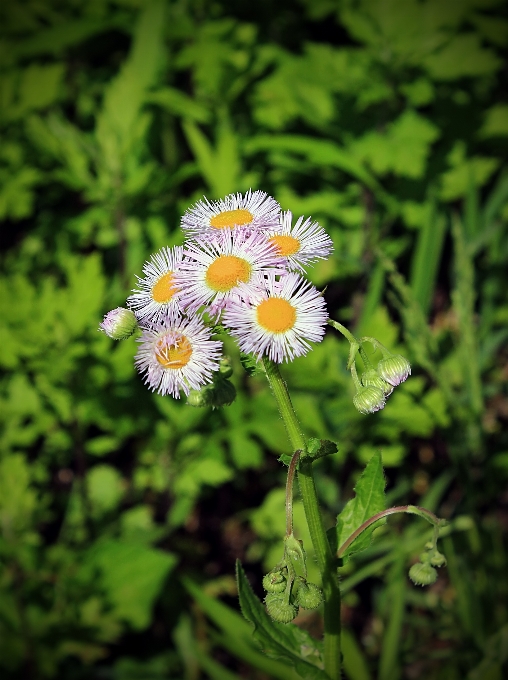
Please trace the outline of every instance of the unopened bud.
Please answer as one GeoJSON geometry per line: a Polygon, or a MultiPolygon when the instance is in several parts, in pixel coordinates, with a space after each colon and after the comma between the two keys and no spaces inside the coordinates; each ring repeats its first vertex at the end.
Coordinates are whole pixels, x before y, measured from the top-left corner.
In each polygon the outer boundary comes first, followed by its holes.
{"type": "Polygon", "coordinates": [[[227,356],[223,356],[220,361],[219,369],[219,373],[221,377],[226,379],[232,377],[233,371],[231,364],[231,359],[227,356]]]}
{"type": "Polygon", "coordinates": [[[324,599],[322,590],[316,585],[312,583],[309,583],[305,582],[300,583],[296,594],[295,603],[305,609],[315,609],[321,605],[324,599]]]}
{"type": "Polygon", "coordinates": [[[416,563],[409,569],[409,578],[417,585],[425,586],[433,584],[437,579],[437,570],[428,563],[423,564],[421,563],[416,563]]]}
{"type": "Polygon", "coordinates": [[[110,338],[116,340],[125,340],[134,334],[138,327],[138,323],[135,314],[129,309],[119,307],[108,312],[104,317],[103,321],[99,326],[99,330],[103,332],[110,338]]]}
{"type": "Polygon", "coordinates": [[[286,577],[282,571],[279,570],[270,572],[263,577],[263,588],[269,593],[281,593],[285,591],[287,582],[286,577]]]}
{"type": "Polygon", "coordinates": [[[265,599],[267,611],[271,618],[275,621],[286,624],[291,622],[296,616],[298,612],[298,608],[294,605],[287,602],[284,594],[268,594],[265,599]]]}
{"type": "Polygon", "coordinates": [[[394,355],[383,359],[377,364],[377,372],[381,377],[384,380],[394,387],[406,380],[411,373],[411,364],[401,355],[394,355]]]}
{"type": "Polygon", "coordinates": [[[214,383],[205,386],[199,390],[191,390],[187,398],[187,404],[196,407],[207,407],[218,408],[224,406],[228,406],[232,404],[236,397],[236,390],[233,384],[228,380],[219,378],[214,383]]]}
{"type": "Polygon", "coordinates": [[[361,384],[365,387],[370,387],[368,386],[376,387],[382,390],[385,396],[389,396],[393,390],[393,386],[391,385],[381,378],[375,369],[369,369],[362,374],[361,379],[361,384]]]}
{"type": "Polygon", "coordinates": [[[380,388],[372,386],[361,387],[353,398],[353,402],[356,408],[359,412],[364,414],[373,413],[384,408],[385,404],[385,394],[380,388]]]}
{"type": "Polygon", "coordinates": [[[430,559],[429,561],[432,566],[436,567],[440,567],[445,566],[447,562],[446,559],[443,554],[442,554],[436,549],[431,555],[430,559]]]}

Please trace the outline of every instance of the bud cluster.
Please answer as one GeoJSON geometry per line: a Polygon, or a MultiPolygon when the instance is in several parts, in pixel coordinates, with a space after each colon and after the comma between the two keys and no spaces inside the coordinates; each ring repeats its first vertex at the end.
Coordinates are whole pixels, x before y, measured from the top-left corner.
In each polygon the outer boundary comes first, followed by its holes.
{"type": "Polygon", "coordinates": [[[265,603],[268,613],[273,620],[282,623],[289,623],[297,616],[299,607],[306,609],[316,609],[323,603],[323,592],[316,584],[308,582],[303,576],[289,575],[288,566],[279,565],[263,577],[263,586],[267,593],[265,603]]]}
{"type": "Polygon", "coordinates": [[[446,566],[446,558],[438,551],[436,546],[433,542],[429,542],[426,546],[426,550],[419,556],[419,562],[412,565],[409,571],[409,578],[417,585],[423,586],[433,584],[437,579],[437,572],[435,567],[446,566]]]}
{"type": "Polygon", "coordinates": [[[376,368],[369,365],[358,381],[354,360],[351,366],[352,375],[356,385],[357,391],[353,399],[354,405],[359,412],[364,414],[373,413],[384,408],[387,398],[399,384],[407,379],[411,372],[410,363],[401,355],[392,355],[386,349],[382,348],[384,356],[378,363],[376,368]]]}

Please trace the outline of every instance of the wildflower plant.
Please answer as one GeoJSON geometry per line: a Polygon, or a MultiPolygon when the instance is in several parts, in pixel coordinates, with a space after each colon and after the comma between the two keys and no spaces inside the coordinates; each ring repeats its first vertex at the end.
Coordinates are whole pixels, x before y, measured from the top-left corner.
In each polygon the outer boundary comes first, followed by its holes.
{"type": "Polygon", "coordinates": [[[267,377],[294,454],[283,462],[288,464],[286,491],[286,534],[282,539],[282,558],[262,580],[266,594],[264,606],[253,592],[239,563],[237,570],[238,589],[243,615],[255,625],[255,633],[262,646],[293,665],[300,677],[338,679],[341,673],[340,622],[341,597],[337,571],[353,554],[369,546],[373,531],[390,515],[401,512],[421,516],[434,526],[434,533],[418,563],[412,566],[408,575],[417,585],[429,585],[437,579],[436,569],[447,562],[437,549],[438,530],[445,523],[428,510],[410,505],[385,508],[384,481],[380,453],[372,457],[355,488],[355,494],[339,515],[336,527],[326,533],[318,502],[313,474],[313,461],[338,451],[335,442],[304,437],[279,366],[311,351],[314,343],[321,343],[328,325],[342,334],[350,344],[348,364],[355,390],[353,404],[361,414],[372,414],[384,408],[390,395],[412,372],[407,358],[391,352],[374,337],[357,338],[339,322],[329,318],[323,293],[305,278],[306,267],[332,254],[333,242],[318,223],[302,216],[293,223],[292,212],[282,212],[276,200],[261,191],[249,191],[244,195],[236,193],[214,202],[205,199],[186,210],[181,222],[187,240],[181,247],[163,249],[151,256],[127,302],[127,309],[119,308],[108,313],[99,329],[117,341],[138,332],[138,348],[134,363],[150,390],[178,399],[185,396],[190,407],[227,407],[235,400],[231,362],[223,353],[222,335],[228,334],[236,340],[244,367],[257,366],[267,377]],[[322,607],[324,622],[324,646],[316,645],[311,659],[302,657],[300,639],[287,633],[276,624],[291,624],[300,608],[314,609],[322,607]],[[297,476],[321,580],[319,584],[308,581],[305,545],[293,534],[293,482],[297,476]],[[370,344],[383,356],[374,366],[365,349],[370,344]],[[357,357],[361,358],[365,370],[358,376],[357,357]]]}

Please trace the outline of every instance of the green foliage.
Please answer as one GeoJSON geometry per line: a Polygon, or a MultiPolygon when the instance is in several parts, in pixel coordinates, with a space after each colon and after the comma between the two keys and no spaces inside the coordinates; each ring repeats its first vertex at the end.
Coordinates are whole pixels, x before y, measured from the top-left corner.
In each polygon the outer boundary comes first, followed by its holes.
{"type": "MultiPolygon", "coordinates": [[[[372,546],[367,531],[351,547],[344,561],[342,586],[356,631],[343,634],[345,671],[352,680],[420,673],[428,679],[506,675],[506,549],[500,529],[507,472],[506,393],[508,180],[504,171],[508,118],[502,66],[508,39],[507,11],[498,0],[445,3],[435,0],[300,0],[297,8],[260,2],[254,10],[223,0],[215,3],[124,0],[64,3],[54,0],[3,3],[0,12],[0,209],[2,249],[0,283],[0,674],[8,678],[178,678],[243,676],[247,664],[271,677],[295,677],[291,665],[265,657],[239,614],[196,586],[189,589],[208,622],[206,626],[183,599],[179,579],[182,572],[199,581],[232,573],[232,558],[241,557],[251,575],[278,562],[284,530],[283,464],[293,453],[262,373],[246,378],[234,345],[231,350],[237,401],[225,410],[197,409],[148,393],[134,370],[135,338],[116,344],[96,330],[105,312],[123,302],[151,251],[180,242],[179,216],[195,200],[258,187],[272,193],[285,209],[319,220],[334,239],[334,256],[314,269],[312,278],[325,292],[331,314],[410,358],[414,376],[396,390],[381,413],[363,416],[354,410],[345,343],[330,334],[308,356],[282,368],[314,457],[318,494],[330,524],[339,515],[338,543],[342,543],[368,514],[385,508],[381,459],[388,470],[388,499],[441,508],[452,519],[444,546],[449,570],[428,593],[414,592],[403,573],[420,552],[425,531],[419,522],[382,528],[372,546]],[[355,590],[368,577],[369,588],[355,590]]],[[[311,579],[318,579],[301,500],[295,500],[295,534],[305,542],[311,579]]],[[[315,648],[299,629],[285,626],[289,649],[315,648]]],[[[212,580],[210,593],[233,592],[212,580]]],[[[254,615],[265,615],[256,605],[243,581],[254,615]]]]}
{"type": "MultiPolygon", "coordinates": [[[[386,481],[384,477],[381,454],[379,452],[373,455],[355,486],[355,497],[347,503],[337,519],[336,531],[337,533],[336,544],[338,548],[367,520],[376,514],[386,509],[385,490],[386,481]]],[[[362,532],[349,546],[347,550],[343,555],[343,563],[347,562],[348,558],[354,553],[363,550],[369,546],[374,528],[382,524],[387,520],[381,520],[362,532]]]]}

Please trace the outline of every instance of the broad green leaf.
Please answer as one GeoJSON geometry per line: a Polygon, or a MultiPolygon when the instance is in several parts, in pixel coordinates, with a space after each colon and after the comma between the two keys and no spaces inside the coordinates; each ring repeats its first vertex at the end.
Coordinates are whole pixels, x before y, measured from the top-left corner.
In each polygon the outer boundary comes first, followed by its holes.
{"type": "Polygon", "coordinates": [[[455,36],[445,47],[433,54],[428,55],[423,61],[423,65],[435,80],[452,80],[464,77],[478,77],[493,74],[504,64],[493,50],[483,47],[479,36],[473,33],[455,36]]]}
{"type": "Polygon", "coordinates": [[[441,131],[429,120],[409,109],[404,112],[400,117],[388,126],[386,132],[382,133],[370,131],[350,144],[350,151],[353,156],[360,161],[366,161],[372,168],[375,173],[382,175],[392,172],[398,175],[416,179],[422,177],[425,171],[427,158],[429,156],[431,144],[439,138],[441,131]]]}
{"type": "Polygon", "coordinates": [[[152,615],[152,607],[161,589],[168,574],[176,564],[177,558],[173,554],[134,543],[129,543],[111,539],[106,539],[100,541],[90,549],[85,565],[100,568],[100,582],[105,590],[117,617],[127,621],[135,630],[142,630],[149,625],[152,615]]]}
{"type": "MultiPolygon", "coordinates": [[[[383,471],[381,453],[377,452],[371,459],[362,473],[354,488],[355,494],[354,498],[349,500],[338,517],[336,527],[338,548],[368,519],[386,508],[385,495],[384,491],[386,482],[383,471]]],[[[346,563],[351,555],[367,548],[370,544],[374,527],[369,527],[350,545],[343,556],[343,563],[346,563]]],[[[375,525],[380,526],[381,521],[375,525]]]]}
{"type": "Polygon", "coordinates": [[[504,137],[508,136],[508,104],[496,104],[496,105],[487,110],[484,122],[478,134],[480,138],[500,137],[504,137]]]}
{"type": "Polygon", "coordinates": [[[123,494],[122,478],[119,472],[114,468],[108,465],[96,465],[88,472],[86,480],[87,484],[87,491],[93,513],[97,515],[113,510],[119,503],[123,494]]]}
{"type": "Polygon", "coordinates": [[[301,630],[292,624],[285,625],[274,622],[267,614],[262,604],[253,591],[239,561],[237,561],[237,582],[241,609],[244,617],[254,625],[254,635],[261,645],[265,652],[292,665],[302,678],[310,680],[325,680],[328,676],[322,669],[302,659],[302,647],[301,630]]]}

